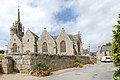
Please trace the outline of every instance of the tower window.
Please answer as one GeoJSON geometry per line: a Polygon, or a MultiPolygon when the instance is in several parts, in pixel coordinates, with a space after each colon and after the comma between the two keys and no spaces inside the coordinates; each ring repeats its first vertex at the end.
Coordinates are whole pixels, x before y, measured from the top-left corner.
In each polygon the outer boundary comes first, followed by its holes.
{"type": "Polygon", "coordinates": [[[29,42],[29,39],[27,39],[27,42],[29,42]]]}

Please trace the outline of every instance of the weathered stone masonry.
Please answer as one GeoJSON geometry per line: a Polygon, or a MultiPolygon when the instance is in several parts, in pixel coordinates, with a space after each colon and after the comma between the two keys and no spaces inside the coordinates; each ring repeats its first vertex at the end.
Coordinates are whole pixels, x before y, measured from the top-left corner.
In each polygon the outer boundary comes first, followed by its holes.
{"type": "Polygon", "coordinates": [[[79,56],[71,55],[73,56],[61,55],[55,55],[41,54],[32,53],[28,54],[11,54],[7,55],[10,57],[10,55],[13,59],[14,63],[14,71],[19,72],[29,73],[32,69],[33,71],[33,67],[34,67],[36,63],[40,61],[44,63],[50,67],[53,69],[51,70],[58,70],[67,68],[72,67],[73,67],[73,64],[76,59],[81,61],[81,63],[85,64],[89,63],[89,57],[85,56],[79,56]]]}

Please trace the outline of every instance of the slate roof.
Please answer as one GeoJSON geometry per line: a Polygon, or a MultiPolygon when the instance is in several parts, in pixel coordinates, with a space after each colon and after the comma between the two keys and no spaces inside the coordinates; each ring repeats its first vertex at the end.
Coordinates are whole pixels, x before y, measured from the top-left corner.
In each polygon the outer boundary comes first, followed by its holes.
{"type": "Polygon", "coordinates": [[[68,36],[71,40],[72,41],[76,43],[77,43],[77,42],[79,39],[78,37],[80,37],[80,42],[81,42],[81,37],[77,35],[79,34],[77,34],[75,35],[67,34],[68,36]]]}
{"type": "Polygon", "coordinates": [[[102,46],[101,51],[110,51],[112,49],[111,46],[102,46]]]}
{"type": "Polygon", "coordinates": [[[53,39],[56,40],[58,36],[52,36],[53,39]]]}
{"type": "Polygon", "coordinates": [[[29,30],[33,35],[34,36],[36,36],[34,37],[38,39],[39,37],[31,31],[29,30]]]}
{"type": "Polygon", "coordinates": [[[74,36],[70,34],[67,34],[68,36],[71,40],[72,41],[74,41],[74,36]]]}

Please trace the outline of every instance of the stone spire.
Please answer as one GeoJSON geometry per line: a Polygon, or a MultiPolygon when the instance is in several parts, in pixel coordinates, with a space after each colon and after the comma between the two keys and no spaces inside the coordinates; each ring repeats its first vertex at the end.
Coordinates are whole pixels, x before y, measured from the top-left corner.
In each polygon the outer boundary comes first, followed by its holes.
{"type": "Polygon", "coordinates": [[[20,12],[19,7],[21,6],[18,6],[18,16],[17,21],[20,22],[20,12]]]}

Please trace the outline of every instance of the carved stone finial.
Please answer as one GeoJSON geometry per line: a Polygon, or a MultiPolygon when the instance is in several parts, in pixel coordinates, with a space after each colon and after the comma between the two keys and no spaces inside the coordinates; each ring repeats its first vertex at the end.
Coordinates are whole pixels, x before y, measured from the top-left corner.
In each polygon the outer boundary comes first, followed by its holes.
{"type": "Polygon", "coordinates": [[[17,21],[20,22],[20,12],[19,8],[20,6],[18,4],[18,17],[17,21]]]}
{"type": "Polygon", "coordinates": [[[18,6],[18,10],[20,8],[19,4],[18,6]]]}
{"type": "Polygon", "coordinates": [[[46,28],[43,29],[46,30],[46,28]]]}
{"type": "Polygon", "coordinates": [[[14,27],[14,22],[13,25],[14,27]]]}
{"type": "Polygon", "coordinates": [[[63,27],[62,28],[63,33],[65,31],[63,27]]]}

